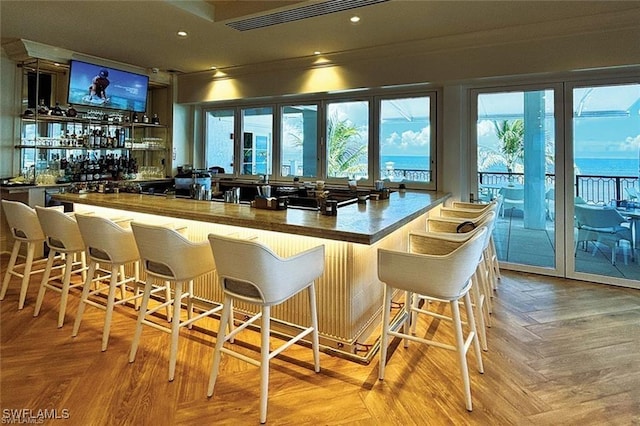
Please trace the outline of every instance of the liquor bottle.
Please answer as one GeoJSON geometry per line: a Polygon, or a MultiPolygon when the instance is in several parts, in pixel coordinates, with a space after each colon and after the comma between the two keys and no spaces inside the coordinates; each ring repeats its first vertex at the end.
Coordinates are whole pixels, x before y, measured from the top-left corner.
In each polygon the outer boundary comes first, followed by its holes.
{"type": "Polygon", "coordinates": [[[135,123],[138,123],[139,121],[138,114],[134,112],[132,121],[135,123]]]}
{"type": "Polygon", "coordinates": [[[64,114],[62,109],[59,104],[59,102],[56,102],[55,107],[52,109],[51,114],[51,115],[56,116],[63,116],[64,114]]]}
{"type": "Polygon", "coordinates": [[[37,108],[38,114],[44,115],[48,115],[49,113],[49,109],[47,105],[45,105],[45,103],[44,99],[40,99],[38,109],[37,108]]]}
{"type": "Polygon", "coordinates": [[[142,118],[143,123],[149,123],[149,118],[147,114],[145,113],[143,116],[143,120],[142,118]]]}
{"type": "Polygon", "coordinates": [[[160,121],[157,113],[155,113],[152,118],[152,124],[160,124],[160,121]]]}
{"type": "Polygon", "coordinates": [[[71,105],[70,104],[66,112],[67,117],[76,117],[77,115],[77,110],[71,105]]]}

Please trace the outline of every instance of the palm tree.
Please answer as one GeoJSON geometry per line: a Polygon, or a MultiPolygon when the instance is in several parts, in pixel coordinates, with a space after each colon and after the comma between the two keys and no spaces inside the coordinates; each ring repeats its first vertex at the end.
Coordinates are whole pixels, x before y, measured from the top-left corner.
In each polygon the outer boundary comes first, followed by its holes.
{"type": "Polygon", "coordinates": [[[347,120],[338,120],[336,116],[329,118],[327,130],[328,150],[328,177],[346,177],[365,172],[365,164],[362,160],[366,156],[367,146],[359,140],[361,136],[358,128],[354,124],[347,120]]]}
{"type": "Polygon", "coordinates": [[[504,161],[509,174],[513,173],[515,167],[518,163],[522,164],[524,159],[524,120],[520,119],[516,119],[511,121],[505,120],[500,122],[496,121],[494,123],[496,134],[501,143],[500,151],[504,157],[504,161]]]}

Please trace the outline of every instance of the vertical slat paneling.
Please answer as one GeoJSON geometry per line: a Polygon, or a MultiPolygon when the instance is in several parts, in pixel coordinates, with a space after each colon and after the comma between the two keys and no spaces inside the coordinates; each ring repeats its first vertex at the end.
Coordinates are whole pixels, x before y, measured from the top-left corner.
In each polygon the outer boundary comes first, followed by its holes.
{"type": "MultiPolygon", "coordinates": [[[[160,224],[177,227],[187,227],[187,237],[193,241],[207,241],[208,234],[234,235],[240,238],[254,238],[267,245],[280,256],[287,257],[321,244],[325,244],[325,272],[316,284],[319,324],[319,330],[322,336],[346,343],[353,343],[357,340],[363,340],[368,337],[361,334],[371,329],[373,321],[378,321],[382,303],[382,286],[377,277],[377,249],[382,247],[391,249],[406,250],[409,232],[413,230],[425,230],[425,215],[416,219],[372,246],[367,245],[231,226],[108,209],[98,207],[77,205],[77,211],[90,211],[110,217],[129,217],[137,221],[160,224]]],[[[310,323],[310,315],[307,293],[304,292],[273,309],[273,316],[287,322],[305,325],[310,323]]],[[[215,271],[196,280],[194,290],[195,295],[207,301],[220,302],[224,299],[217,281],[217,275],[215,271]]],[[[255,313],[255,307],[246,303],[236,305],[238,309],[255,313]]]]}

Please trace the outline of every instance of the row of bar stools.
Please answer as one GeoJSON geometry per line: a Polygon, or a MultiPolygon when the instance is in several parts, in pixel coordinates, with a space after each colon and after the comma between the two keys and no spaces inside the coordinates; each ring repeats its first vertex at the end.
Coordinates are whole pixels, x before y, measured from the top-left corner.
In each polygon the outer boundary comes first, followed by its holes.
{"type": "Polygon", "coordinates": [[[11,255],[0,293],[0,300],[4,299],[10,281],[12,276],[16,276],[22,279],[18,305],[19,310],[23,309],[31,276],[44,271],[44,269],[33,270],[33,266],[36,247],[43,244],[45,237],[37,217],[36,211],[25,204],[20,202],[6,200],[2,200],[2,205],[6,219],[14,239],[14,243],[11,255]],[[17,263],[19,252],[22,244],[26,244],[27,250],[27,255],[24,263],[17,263]]]}
{"type": "Polygon", "coordinates": [[[463,382],[465,405],[468,411],[472,411],[472,404],[469,375],[466,356],[468,349],[473,345],[479,372],[483,374],[482,356],[469,292],[473,284],[472,278],[477,268],[488,234],[488,229],[484,225],[470,238],[463,242],[448,241],[437,244],[423,244],[420,254],[394,250],[378,249],[378,277],[384,284],[383,321],[382,329],[379,374],[379,379],[384,380],[387,358],[387,350],[390,336],[403,339],[405,348],[412,341],[454,351],[458,353],[458,360],[463,382]],[[451,320],[454,329],[455,345],[416,336],[409,331],[413,313],[433,315],[430,311],[424,310],[412,303],[414,294],[422,295],[428,298],[448,302],[452,313],[452,318],[438,316],[443,319],[451,320]],[[405,293],[400,323],[392,324],[390,320],[391,303],[393,294],[396,289],[405,293]],[[464,336],[459,304],[460,300],[464,300],[469,332],[464,336]]]}
{"type": "Polygon", "coordinates": [[[45,269],[38,294],[34,313],[34,317],[39,315],[46,290],[50,289],[61,293],[60,306],[58,318],[58,327],[62,327],[64,322],[68,296],[70,288],[81,287],[86,279],[87,271],[84,241],[74,217],[56,209],[47,208],[36,206],[36,210],[39,221],[46,238],[46,242],[49,248],[49,252],[45,269]],[[71,286],[71,277],[72,273],[82,273],[82,282],[71,286]],[[62,265],[54,266],[54,261],[61,258],[61,254],[65,258],[62,265]],[[62,287],[57,287],[53,282],[61,279],[62,287]],[[51,276],[53,270],[62,270],[59,275],[51,276]]]}
{"type": "Polygon", "coordinates": [[[82,236],[89,259],[89,267],[75,321],[72,336],[77,336],[81,323],[84,311],[87,304],[106,311],[102,339],[102,352],[107,350],[109,336],[113,311],[115,306],[134,301],[143,296],[140,290],[141,284],[139,277],[139,254],[132,231],[124,226],[128,221],[120,223],[110,219],[89,214],[76,214],[76,220],[82,236]],[[102,292],[101,283],[108,278],[109,280],[107,301],[106,306],[93,297],[102,292]],[[134,272],[134,277],[127,277],[125,273],[125,265],[133,264],[134,272]],[[127,284],[132,289],[133,295],[126,298],[125,293],[127,284]],[[119,300],[114,300],[117,288],[120,288],[121,296],[119,300]],[[103,264],[111,267],[108,271],[100,268],[103,264]],[[97,289],[91,290],[93,283],[97,284],[97,289]],[[106,276],[99,273],[108,272],[106,276]]]}

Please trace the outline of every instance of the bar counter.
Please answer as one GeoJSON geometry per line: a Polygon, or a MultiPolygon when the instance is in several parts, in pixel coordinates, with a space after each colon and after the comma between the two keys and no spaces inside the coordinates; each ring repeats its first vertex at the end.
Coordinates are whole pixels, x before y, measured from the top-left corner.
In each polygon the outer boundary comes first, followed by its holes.
{"type": "MultiPolygon", "coordinates": [[[[164,196],[131,194],[78,194],[64,193],[53,196],[58,201],[73,203],[75,212],[89,211],[113,217],[127,217],[138,221],[185,226],[188,230],[188,237],[195,241],[204,241],[210,233],[258,239],[281,256],[288,257],[307,249],[321,244],[325,246],[325,272],[316,284],[320,340],[323,350],[360,362],[369,362],[377,347],[382,308],[383,286],[377,278],[377,248],[406,250],[409,231],[424,230],[429,212],[436,209],[449,197],[449,193],[408,191],[391,193],[389,200],[367,201],[365,205],[356,203],[338,208],[337,216],[323,216],[316,211],[295,209],[277,210],[258,209],[248,205],[186,199],[168,199],[164,196]]],[[[292,333],[289,324],[309,324],[308,302],[305,296],[297,296],[273,308],[272,315],[280,321],[279,327],[274,319],[274,328],[286,334],[292,333]]],[[[215,271],[194,282],[194,293],[201,303],[221,302],[223,298],[215,271]]],[[[253,305],[236,304],[237,315],[253,314],[253,305]]]]}
{"type": "Polygon", "coordinates": [[[440,192],[393,192],[388,200],[368,201],[365,205],[356,203],[338,208],[337,216],[324,216],[315,211],[290,208],[285,210],[271,210],[252,208],[247,204],[240,204],[204,201],[176,198],[171,199],[158,195],[146,195],[122,193],[118,194],[102,194],[98,193],[78,194],[63,193],[54,195],[54,199],[63,201],[191,220],[294,234],[364,244],[373,244],[440,204],[447,198],[448,194],[440,192]]]}

